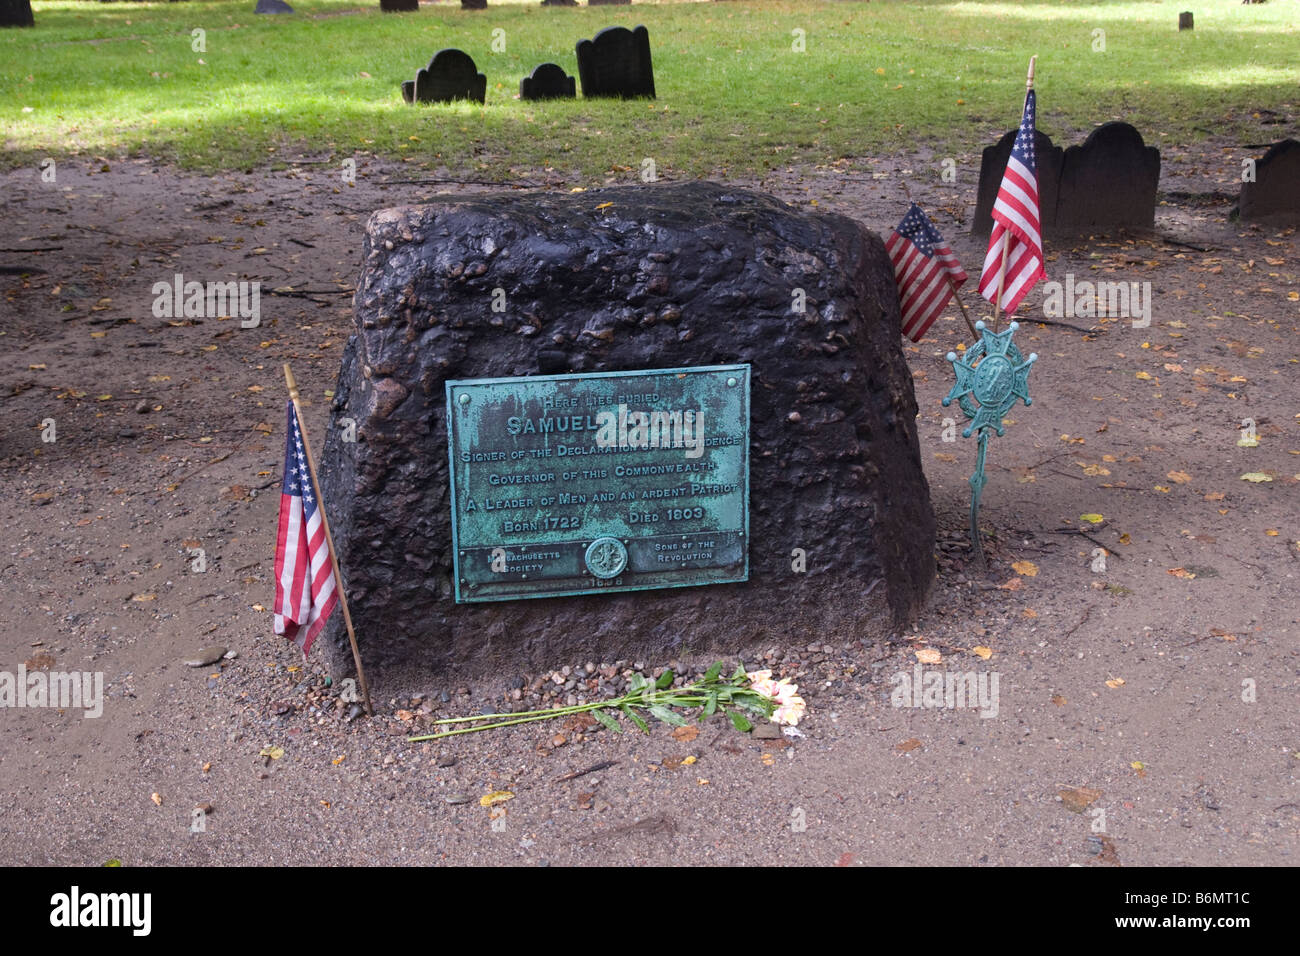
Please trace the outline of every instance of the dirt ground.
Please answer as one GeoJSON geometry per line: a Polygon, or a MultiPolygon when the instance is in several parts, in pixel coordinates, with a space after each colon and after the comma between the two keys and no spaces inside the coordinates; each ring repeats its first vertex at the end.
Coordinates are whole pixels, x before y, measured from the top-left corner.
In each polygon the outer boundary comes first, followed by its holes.
{"type": "MultiPolygon", "coordinates": [[[[901,638],[866,631],[855,644],[830,646],[792,620],[782,647],[756,647],[736,633],[736,654],[797,678],[810,705],[801,736],[763,742],[711,721],[689,741],[658,725],[649,736],[550,723],[423,744],[404,739],[436,717],[525,704],[562,668],[707,666],[707,661],[558,661],[530,674],[371,673],[378,717],[350,721],[317,656],[308,661],[271,630],[272,571],[283,435],[283,361],[291,361],[306,398],[309,433],[321,435],[349,320],[363,227],[369,211],[477,186],[381,184],[411,171],[363,160],[355,188],[321,162],[254,174],[196,176],[138,161],[60,163],[55,184],[28,168],[3,174],[0,266],[37,266],[38,274],[0,274],[0,464],[4,539],[0,563],[0,667],[104,672],[103,717],[52,709],[0,709],[0,862],[74,864],[609,864],[1295,865],[1300,844],[1297,626],[1300,622],[1300,382],[1297,377],[1297,236],[1228,222],[1241,159],[1222,143],[1166,152],[1156,236],[1049,246],[1048,276],[1151,282],[1151,327],[1120,319],[1062,318],[1080,328],[1025,324],[1017,343],[1041,356],[1029,380],[1034,401],[992,445],[982,524],[991,532],[987,574],[970,567],[965,531],[973,441],[943,441],[949,350],[969,337],[955,309],[906,354],[915,372],[922,453],[940,523],[940,572],[929,611],[901,638]],[[172,278],[261,280],[261,325],[154,317],[152,285],[172,278]],[[948,672],[998,675],[999,711],[891,706],[894,678],[931,650],[948,672]],[[204,645],[223,645],[238,656],[204,668],[183,663],[204,645]],[[503,789],[515,797],[490,810],[478,798],[503,789]],[[210,804],[202,832],[191,832],[192,810],[210,804]],[[1258,446],[1238,444],[1252,419],[1258,446]]],[[[793,202],[850,214],[885,235],[905,211],[902,182],[935,218],[974,278],[985,250],[968,232],[979,157],[958,157],[956,185],[940,182],[937,157],[917,155],[782,172],[756,185],[793,202]]],[[[1020,313],[1041,316],[1041,286],[1020,313]]]]}

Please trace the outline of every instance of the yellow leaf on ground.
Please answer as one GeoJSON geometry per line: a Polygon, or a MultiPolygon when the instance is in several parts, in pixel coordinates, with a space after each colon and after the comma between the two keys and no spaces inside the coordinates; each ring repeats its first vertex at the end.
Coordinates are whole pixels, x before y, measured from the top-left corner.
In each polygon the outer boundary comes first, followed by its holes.
{"type": "Polygon", "coordinates": [[[1166,477],[1172,481],[1179,484],[1191,482],[1191,477],[1188,473],[1181,471],[1171,471],[1167,473],[1166,477]]]}
{"type": "Polygon", "coordinates": [[[1260,472],[1253,472],[1244,474],[1240,476],[1241,480],[1245,480],[1254,483],[1270,482],[1274,479],[1270,475],[1260,472]]]}
{"type": "Polygon", "coordinates": [[[1124,545],[1128,545],[1131,544],[1131,536],[1126,532],[1120,535],[1119,542],[1124,545]]]}
{"type": "Polygon", "coordinates": [[[937,664],[942,662],[942,655],[938,650],[931,648],[922,648],[915,651],[915,655],[919,663],[928,664],[937,664]]]}
{"type": "Polygon", "coordinates": [[[1101,514],[1091,513],[1080,515],[1080,520],[1093,524],[1101,523],[1104,519],[1101,514]]]}
{"type": "Polygon", "coordinates": [[[1140,380],[1149,380],[1153,377],[1150,374],[1144,371],[1139,371],[1141,372],[1136,373],[1136,377],[1140,380]]]}
{"type": "Polygon", "coordinates": [[[993,650],[985,646],[976,646],[971,649],[973,653],[980,657],[981,659],[988,660],[993,654],[993,650]]]}
{"type": "Polygon", "coordinates": [[[1012,569],[1019,575],[1030,577],[1036,576],[1038,572],[1038,568],[1033,562],[1025,560],[1013,562],[1012,569]]]}
{"type": "Polygon", "coordinates": [[[151,795],[151,800],[158,806],[162,806],[163,800],[160,794],[154,791],[151,795]]]}
{"type": "Polygon", "coordinates": [[[1083,465],[1084,474],[1090,476],[1108,476],[1111,474],[1110,470],[1099,464],[1083,465]]]}
{"type": "Polygon", "coordinates": [[[1105,681],[1105,685],[1113,689],[1122,686],[1126,683],[1124,679],[1120,678],[1112,678],[1105,681]]]}
{"type": "Polygon", "coordinates": [[[491,807],[514,798],[515,795],[509,791],[491,791],[480,799],[480,805],[484,807],[491,807]]]}
{"type": "Polygon", "coordinates": [[[1196,574],[1188,571],[1182,567],[1178,567],[1173,569],[1169,569],[1168,573],[1176,577],[1190,580],[1195,579],[1196,574]]]}
{"type": "Polygon", "coordinates": [[[676,739],[683,742],[689,742],[695,739],[699,733],[699,728],[692,725],[676,727],[672,732],[672,736],[676,739]]]}

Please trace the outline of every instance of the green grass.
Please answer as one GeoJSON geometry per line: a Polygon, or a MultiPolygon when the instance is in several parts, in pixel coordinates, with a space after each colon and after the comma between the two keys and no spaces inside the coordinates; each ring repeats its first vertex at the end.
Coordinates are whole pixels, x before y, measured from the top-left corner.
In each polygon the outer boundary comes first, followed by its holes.
{"type": "Polygon", "coordinates": [[[1153,144],[1187,143],[1217,132],[1255,143],[1278,138],[1286,128],[1260,124],[1259,108],[1291,114],[1296,104],[1300,14],[1294,1],[1242,6],[1237,0],[1201,0],[1193,32],[1176,31],[1178,3],[1049,0],[991,3],[888,0],[869,3],[792,2],[678,3],[572,9],[509,4],[472,14],[449,2],[404,15],[381,14],[376,3],[298,0],[294,17],[254,17],[253,2],[111,3],[36,0],[36,29],[0,31],[0,131],[9,167],[51,156],[145,154],[198,169],[251,168],[304,153],[324,160],[372,153],[462,175],[534,175],[550,167],[564,176],[597,176],[653,158],[662,175],[755,174],[767,168],[928,147],[944,153],[971,149],[1016,124],[1028,56],[1038,54],[1039,126],[1067,146],[1095,124],[1115,118],[1134,122],[1153,144]],[[576,75],[575,42],[607,25],[639,23],[650,28],[658,100],[650,102],[578,101],[531,104],[516,100],[519,78],[547,59],[576,75]],[[402,103],[398,87],[439,48],[466,49],[489,79],[487,104],[411,107],[402,103]],[[190,30],[206,30],[206,53],[192,52],[190,30]],[[506,52],[490,52],[495,28],[505,30],[506,52]],[[806,53],[792,52],[794,29],[806,30],[806,53]],[[1105,30],[1105,52],[1093,52],[1094,30],[1105,30]]]}

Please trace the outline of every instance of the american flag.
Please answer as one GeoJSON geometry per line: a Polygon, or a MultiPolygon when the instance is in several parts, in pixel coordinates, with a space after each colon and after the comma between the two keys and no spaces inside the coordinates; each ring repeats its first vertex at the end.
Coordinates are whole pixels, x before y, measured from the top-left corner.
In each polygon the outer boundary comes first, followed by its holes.
{"type": "Polygon", "coordinates": [[[287,435],[275,563],[276,586],[274,631],[295,642],[306,656],[312,644],[338,603],[338,594],[317,493],[312,482],[303,441],[293,402],[289,400],[287,410],[287,435]]]}
{"type": "Polygon", "coordinates": [[[892,259],[902,314],[902,331],[913,341],[920,340],[947,304],[955,289],[963,284],[968,278],[949,246],[917,204],[912,203],[907,213],[886,242],[886,249],[892,259]]]}
{"type": "Polygon", "coordinates": [[[1010,315],[1040,278],[1046,278],[1042,246],[1035,148],[1035,93],[1032,89],[1027,92],[1023,116],[992,212],[994,222],[979,284],[979,291],[984,298],[997,305],[1000,272],[1004,247],[1009,244],[1001,305],[1004,312],[1010,315]]]}

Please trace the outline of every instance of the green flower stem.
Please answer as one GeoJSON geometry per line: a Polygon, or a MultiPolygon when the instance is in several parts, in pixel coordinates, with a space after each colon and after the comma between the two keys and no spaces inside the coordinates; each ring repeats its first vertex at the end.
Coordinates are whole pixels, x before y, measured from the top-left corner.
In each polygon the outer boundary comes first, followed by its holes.
{"type": "Polygon", "coordinates": [[[748,688],[721,681],[716,680],[697,682],[676,690],[669,688],[654,690],[652,682],[640,690],[614,699],[558,708],[512,713],[509,720],[497,720],[502,714],[484,714],[455,718],[445,718],[432,722],[436,725],[471,723],[476,725],[427,735],[408,737],[409,742],[425,741],[461,734],[546,720],[599,710],[610,709],[620,710],[625,706],[646,709],[654,705],[687,707],[707,704],[710,691],[732,690],[731,698],[748,695],[764,699],[748,688]]]}

